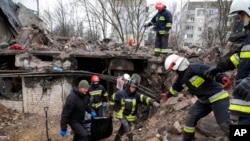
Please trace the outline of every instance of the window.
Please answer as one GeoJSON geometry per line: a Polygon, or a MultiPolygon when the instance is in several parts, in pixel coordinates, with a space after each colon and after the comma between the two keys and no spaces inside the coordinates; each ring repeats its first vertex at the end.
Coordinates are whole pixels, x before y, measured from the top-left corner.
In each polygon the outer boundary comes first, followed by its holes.
{"type": "Polygon", "coordinates": [[[186,30],[193,30],[194,28],[194,26],[186,26],[186,30]]]}
{"type": "Polygon", "coordinates": [[[187,39],[192,39],[193,38],[193,34],[187,34],[187,39]]]}
{"type": "Polygon", "coordinates": [[[201,40],[202,39],[202,35],[200,34],[201,35],[197,35],[197,40],[201,40]]]}
{"type": "Polygon", "coordinates": [[[184,43],[184,46],[190,46],[192,44],[190,43],[184,43]]]}
{"type": "Polygon", "coordinates": [[[197,12],[197,16],[203,16],[204,14],[204,13],[203,9],[198,9],[197,12]]]}
{"type": "Polygon", "coordinates": [[[190,18],[191,21],[193,22],[194,21],[194,17],[190,18]]]}
{"type": "Polygon", "coordinates": [[[202,31],[202,27],[198,27],[198,31],[202,31]]]}
{"type": "Polygon", "coordinates": [[[208,27],[208,32],[212,32],[212,27],[208,27]]]}

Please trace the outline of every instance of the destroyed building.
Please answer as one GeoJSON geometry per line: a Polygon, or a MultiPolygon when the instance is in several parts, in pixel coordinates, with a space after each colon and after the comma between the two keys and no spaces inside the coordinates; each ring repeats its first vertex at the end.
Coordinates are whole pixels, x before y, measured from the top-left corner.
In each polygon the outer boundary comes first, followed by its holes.
{"type": "Polygon", "coordinates": [[[116,77],[126,73],[132,74],[135,73],[140,74],[141,78],[140,91],[154,98],[159,98],[158,96],[165,88],[166,73],[163,66],[164,58],[153,56],[153,48],[145,47],[139,47],[137,52],[138,46],[129,46],[125,44],[116,43],[110,39],[105,39],[102,41],[88,41],[80,37],[74,37],[70,38],[62,37],[53,37],[42,25],[42,21],[24,6],[20,4],[16,5],[10,1],[6,0],[1,3],[1,18],[3,22],[1,22],[1,39],[0,64],[1,67],[0,76],[1,96],[0,103],[7,107],[26,113],[39,113],[43,114],[43,107],[54,107],[49,109],[49,114],[55,115],[60,114],[65,99],[71,88],[77,84],[81,79],[85,79],[89,80],[91,75],[98,74],[101,76],[101,82],[107,89],[110,95],[116,91],[115,82],[116,84],[116,77]],[[6,31],[2,29],[10,29],[6,31]]]}

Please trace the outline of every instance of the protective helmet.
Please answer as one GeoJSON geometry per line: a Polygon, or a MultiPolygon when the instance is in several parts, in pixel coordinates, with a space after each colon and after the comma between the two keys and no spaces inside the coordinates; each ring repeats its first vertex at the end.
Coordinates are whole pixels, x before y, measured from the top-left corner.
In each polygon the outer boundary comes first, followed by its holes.
{"type": "Polygon", "coordinates": [[[130,81],[131,79],[130,75],[126,73],[123,75],[123,80],[127,80],[130,81]]]}
{"type": "Polygon", "coordinates": [[[93,75],[91,78],[91,83],[95,82],[99,82],[100,81],[100,77],[97,75],[93,75]]]}
{"type": "Polygon", "coordinates": [[[231,5],[229,14],[233,14],[237,13],[241,11],[244,11],[250,18],[250,1],[248,0],[233,0],[233,1],[231,5]]]}
{"type": "Polygon", "coordinates": [[[155,5],[155,9],[158,10],[162,10],[163,9],[165,5],[161,2],[157,2],[155,5]]]}
{"type": "Polygon", "coordinates": [[[130,86],[138,87],[138,82],[135,80],[131,80],[130,82],[130,86]]]}
{"type": "Polygon", "coordinates": [[[188,68],[189,64],[189,62],[186,58],[179,56],[175,54],[171,54],[173,55],[168,56],[165,61],[164,65],[166,70],[172,70],[179,71],[183,71],[188,68]]]}

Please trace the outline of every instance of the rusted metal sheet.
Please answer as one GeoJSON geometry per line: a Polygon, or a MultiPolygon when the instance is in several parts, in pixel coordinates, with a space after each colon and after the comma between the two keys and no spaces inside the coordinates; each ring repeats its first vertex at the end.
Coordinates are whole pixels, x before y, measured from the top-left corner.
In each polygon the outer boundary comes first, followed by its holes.
{"type": "Polygon", "coordinates": [[[118,59],[114,58],[116,59],[111,59],[109,67],[109,70],[126,70],[133,71],[134,69],[134,63],[132,61],[125,59],[120,59],[116,58],[118,59]]]}

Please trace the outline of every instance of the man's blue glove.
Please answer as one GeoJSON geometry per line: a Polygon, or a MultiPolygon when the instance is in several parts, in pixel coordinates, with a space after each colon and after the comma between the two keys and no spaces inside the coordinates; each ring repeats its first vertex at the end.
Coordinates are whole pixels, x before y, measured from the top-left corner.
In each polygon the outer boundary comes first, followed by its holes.
{"type": "Polygon", "coordinates": [[[107,103],[105,102],[103,102],[102,107],[104,109],[106,109],[107,105],[107,103]]]}
{"type": "Polygon", "coordinates": [[[64,137],[65,137],[65,136],[67,133],[67,131],[63,130],[61,130],[60,133],[61,136],[64,137]]]}
{"type": "Polygon", "coordinates": [[[93,118],[97,116],[96,113],[97,112],[92,111],[91,114],[91,118],[93,118]]]}

